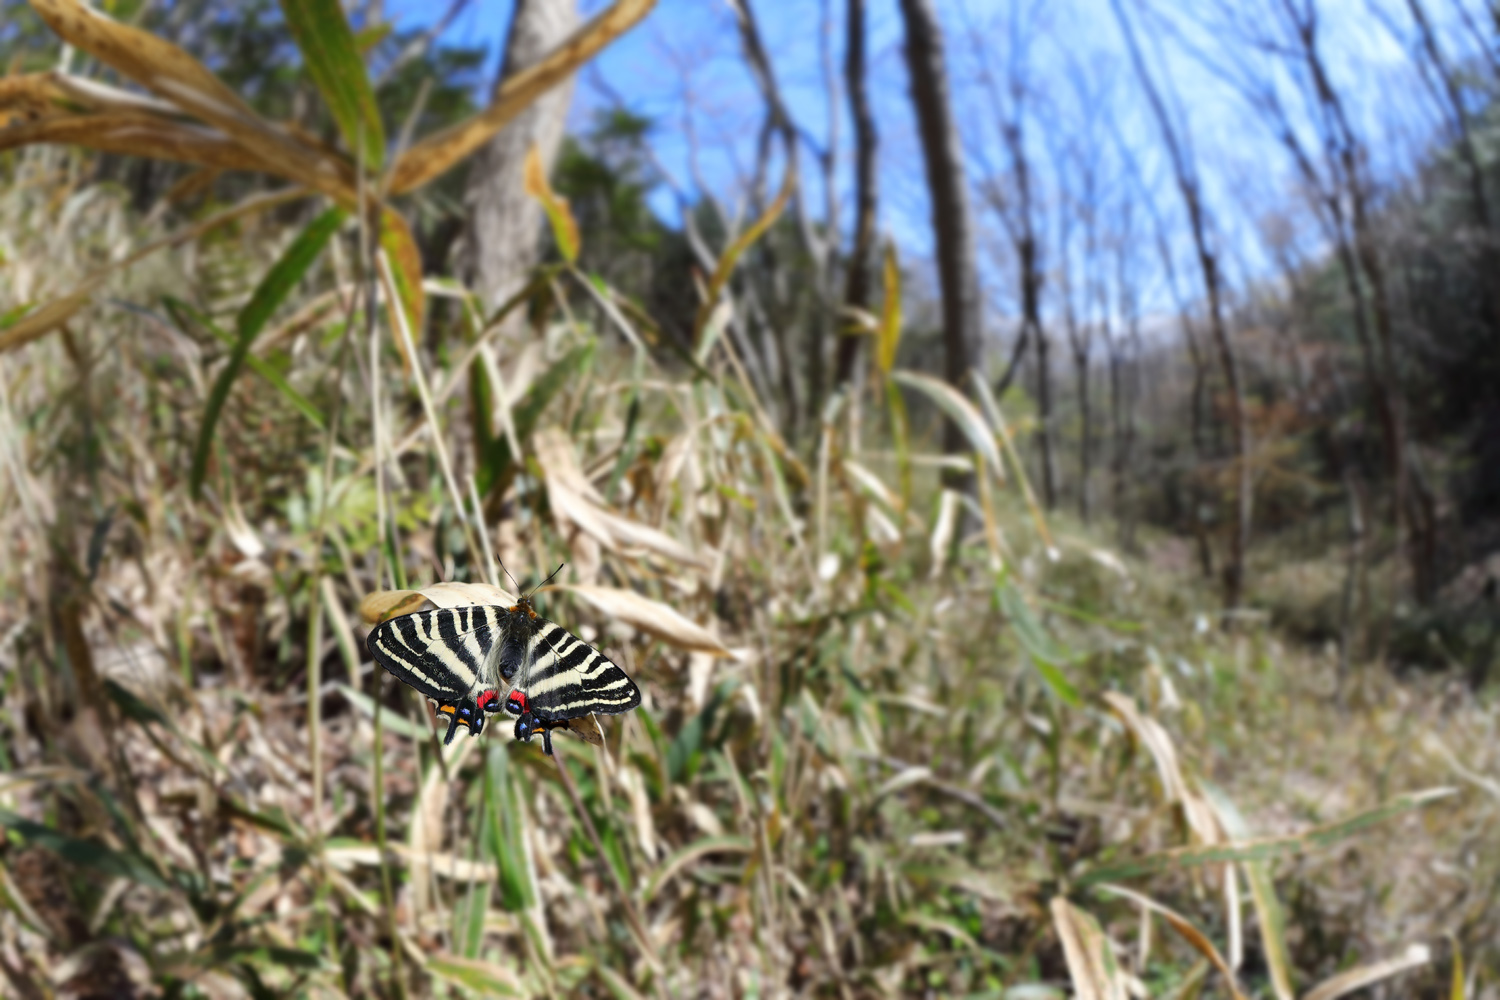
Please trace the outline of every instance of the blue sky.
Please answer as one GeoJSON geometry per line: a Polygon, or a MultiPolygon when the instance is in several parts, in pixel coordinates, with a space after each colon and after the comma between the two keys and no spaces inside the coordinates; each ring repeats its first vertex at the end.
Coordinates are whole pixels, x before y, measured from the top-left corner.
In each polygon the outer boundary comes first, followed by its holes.
{"type": "MultiPolygon", "coordinates": [[[[1126,185],[1114,136],[1131,149],[1146,187],[1137,194],[1136,238],[1144,240],[1152,206],[1168,223],[1183,282],[1191,293],[1186,232],[1152,121],[1107,0],[939,0],[948,43],[955,109],[975,180],[1003,161],[983,72],[1004,74],[1006,19],[1014,1],[1039,12],[1028,39],[1037,113],[1029,131],[1045,204],[1056,210],[1064,196],[1057,185],[1070,168],[1060,160],[1070,143],[1088,145],[1091,133],[1106,149],[1100,171],[1126,185]]],[[[763,110],[743,60],[731,10],[717,0],[662,0],[645,22],[605,51],[578,79],[572,124],[583,127],[594,110],[620,101],[654,121],[651,146],[660,164],[690,198],[697,196],[696,177],[731,209],[742,195],[763,110]]],[[[1141,35],[1152,71],[1180,103],[1187,121],[1228,269],[1238,280],[1270,273],[1256,223],[1272,205],[1291,217],[1311,252],[1316,250],[1316,229],[1299,218],[1290,175],[1280,148],[1228,86],[1187,51],[1193,45],[1206,52],[1223,43],[1190,16],[1192,0],[1156,0],[1160,20],[1145,25],[1141,35]]],[[[1322,0],[1320,5],[1334,72],[1374,148],[1391,152],[1374,166],[1383,177],[1407,170],[1410,147],[1432,128],[1412,96],[1420,91],[1399,43],[1376,15],[1387,9],[1398,27],[1406,21],[1400,0],[1322,0]]],[[[880,223],[908,263],[920,266],[931,256],[930,216],[901,48],[902,30],[896,0],[869,0],[869,77],[880,136],[880,223]]],[[[802,130],[820,145],[827,143],[830,123],[824,59],[830,58],[837,85],[838,190],[843,226],[849,225],[851,131],[842,94],[844,0],[752,0],[787,103],[802,130]]],[[[452,42],[486,47],[492,54],[485,78],[491,80],[510,17],[511,0],[472,0],[444,36],[452,42]]],[[[1010,297],[998,218],[980,210],[981,260],[992,307],[1004,315],[1010,297]]],[[[428,0],[388,0],[387,14],[403,26],[429,22],[445,6],[428,0]]],[[[1172,301],[1151,247],[1147,309],[1170,309],[1172,301]]],[[[804,149],[803,178],[809,200],[821,216],[825,197],[817,170],[804,149]]],[[[668,219],[676,215],[675,197],[665,188],[657,193],[655,207],[668,219]]],[[[1053,263],[1060,234],[1052,229],[1053,263]]],[[[1457,31],[1444,34],[1458,47],[1457,31]]]]}

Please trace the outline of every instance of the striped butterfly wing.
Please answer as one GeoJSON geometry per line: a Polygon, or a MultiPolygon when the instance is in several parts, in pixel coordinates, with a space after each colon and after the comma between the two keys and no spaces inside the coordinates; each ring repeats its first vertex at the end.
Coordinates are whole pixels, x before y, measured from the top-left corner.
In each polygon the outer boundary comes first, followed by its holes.
{"type": "Polygon", "coordinates": [[[522,681],[517,687],[524,692],[531,712],[541,722],[558,722],[591,714],[619,714],[638,707],[641,701],[638,687],[620,668],[601,652],[555,623],[539,618],[536,623],[538,627],[529,644],[529,655],[522,681]]]}
{"type": "Polygon", "coordinates": [[[474,699],[475,689],[494,683],[493,673],[498,667],[503,673],[508,653],[513,674],[520,661],[515,653],[509,614],[503,607],[471,606],[428,610],[400,616],[379,624],[370,634],[367,643],[374,660],[389,673],[438,704],[438,711],[451,717],[445,743],[451,741],[460,723],[477,735],[483,727],[483,709],[474,699]],[[492,662],[491,653],[499,639],[503,646],[492,662]]]}

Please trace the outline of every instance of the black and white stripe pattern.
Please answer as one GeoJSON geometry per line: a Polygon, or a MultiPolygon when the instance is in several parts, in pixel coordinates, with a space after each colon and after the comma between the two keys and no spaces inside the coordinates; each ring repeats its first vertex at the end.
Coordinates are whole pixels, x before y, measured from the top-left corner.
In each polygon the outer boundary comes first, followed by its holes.
{"type": "Polygon", "coordinates": [[[451,740],[460,724],[476,736],[483,728],[484,712],[498,710],[501,702],[493,689],[505,681],[515,680],[512,711],[520,714],[526,725],[518,728],[518,735],[534,726],[544,732],[571,719],[597,714],[619,714],[640,705],[640,691],[631,679],[607,657],[560,626],[538,615],[527,597],[522,597],[514,607],[478,606],[419,611],[381,623],[370,634],[367,644],[376,662],[400,680],[438,703],[438,712],[451,717],[446,742],[451,740]]]}
{"type": "Polygon", "coordinates": [[[505,634],[505,609],[488,605],[430,610],[397,617],[380,624],[371,632],[368,642],[370,652],[378,664],[418,692],[443,704],[457,702],[468,695],[486,679],[486,667],[497,637],[505,634]]]}
{"type": "Polygon", "coordinates": [[[591,714],[620,714],[640,705],[640,692],[634,682],[615,664],[596,649],[561,627],[539,618],[538,642],[533,643],[536,655],[518,687],[527,694],[533,715],[544,721],[559,721],[591,714]]]}

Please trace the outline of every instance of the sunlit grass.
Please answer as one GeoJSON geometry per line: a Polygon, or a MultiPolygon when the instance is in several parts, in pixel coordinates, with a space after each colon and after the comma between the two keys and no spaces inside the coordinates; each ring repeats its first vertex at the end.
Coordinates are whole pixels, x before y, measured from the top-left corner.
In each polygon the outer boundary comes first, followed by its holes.
{"type": "MultiPolygon", "coordinates": [[[[789,451],[722,347],[704,355],[705,376],[640,341],[568,275],[537,287],[555,306],[545,327],[513,336],[456,319],[467,304],[450,285],[406,365],[384,309],[367,324],[360,295],[308,322],[307,304],[356,280],[350,233],[274,315],[252,355],[281,382],[248,365],[227,395],[201,500],[189,494],[194,446],[227,345],[164,298],[169,295],[227,329],[289,235],[250,219],[122,273],[64,331],[0,358],[0,526],[11,541],[0,577],[5,692],[1,955],[17,996],[116,982],[182,995],[916,995],[1041,996],[1143,983],[1154,996],[1229,995],[1221,964],[1247,996],[1304,995],[1337,972],[1410,954],[1417,969],[1387,983],[1391,997],[1447,987],[1453,932],[1473,977],[1496,972],[1495,719],[1463,686],[1360,669],[1336,707],[1333,658],[1251,622],[1220,630],[1211,587],[1125,558],[1066,520],[1045,527],[1011,466],[970,500],[943,500],[923,426],[892,444],[879,391],[830,421],[806,455],[789,451]],[[560,586],[538,595],[547,613],[602,647],[643,686],[642,709],[604,722],[602,747],[560,734],[557,761],[498,726],[442,749],[428,706],[367,662],[368,595],[447,582],[507,586],[490,553],[524,584],[567,562],[560,586]],[[1272,846],[1204,861],[1203,850],[1257,837],[1272,846]],[[1433,801],[1400,798],[1451,783],[1462,792],[1433,801]],[[288,397],[289,388],[326,418],[322,430],[288,397]]],[[[9,284],[0,312],[68,290],[107,258],[151,238],[110,188],[72,188],[68,154],[22,156],[0,201],[9,284]]],[[[976,435],[998,433],[998,408],[982,398],[962,414],[976,435]]],[[[993,456],[1019,458],[1000,437],[993,456]]]]}

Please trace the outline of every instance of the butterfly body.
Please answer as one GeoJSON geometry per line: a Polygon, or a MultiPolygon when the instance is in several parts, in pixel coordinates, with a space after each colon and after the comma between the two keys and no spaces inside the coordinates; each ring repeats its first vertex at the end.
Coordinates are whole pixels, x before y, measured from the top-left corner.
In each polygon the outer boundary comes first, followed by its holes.
{"type": "Polygon", "coordinates": [[[537,730],[543,734],[545,752],[551,754],[550,731],[589,713],[618,714],[640,705],[639,689],[619,667],[593,647],[537,613],[528,595],[514,605],[441,608],[400,616],[379,624],[371,633],[367,644],[377,664],[437,704],[437,712],[450,720],[444,743],[451,742],[461,724],[474,736],[482,732],[485,715],[504,709],[518,716],[515,738],[527,741],[537,730]],[[509,681],[514,684],[503,704],[496,688],[509,681]]]}

